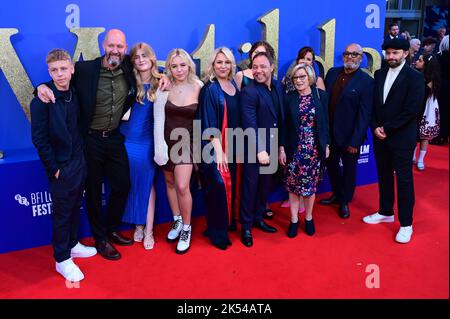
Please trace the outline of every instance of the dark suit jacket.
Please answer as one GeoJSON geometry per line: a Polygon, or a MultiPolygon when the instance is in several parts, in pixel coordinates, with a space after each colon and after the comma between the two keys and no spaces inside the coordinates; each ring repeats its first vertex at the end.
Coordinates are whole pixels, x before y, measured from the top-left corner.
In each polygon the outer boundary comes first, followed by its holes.
{"type": "Polygon", "coordinates": [[[244,130],[248,128],[254,128],[256,135],[256,152],[266,151],[270,156],[270,146],[273,141],[278,138],[278,134],[271,134],[269,130],[271,128],[279,128],[283,121],[284,116],[283,105],[283,90],[277,81],[272,80],[273,86],[277,93],[280,110],[276,110],[273,104],[272,99],[268,100],[264,97],[266,96],[264,90],[266,90],[265,85],[253,81],[242,89],[240,96],[240,102],[242,114],[242,126],[244,130]],[[265,141],[263,138],[258,138],[258,128],[262,128],[266,129],[265,141]]]}
{"type": "MultiPolygon", "coordinates": [[[[86,61],[80,61],[75,64],[75,72],[72,78],[71,84],[74,86],[77,92],[81,110],[81,130],[84,136],[86,134],[92,121],[92,118],[95,112],[96,102],[96,98],[101,66],[103,57],[99,57],[94,60],[86,61]]],[[[123,71],[128,85],[128,95],[123,110],[123,115],[132,106],[135,101],[136,95],[136,82],[133,72],[133,68],[128,56],[126,56],[120,67],[123,71]]]]}
{"type": "Polygon", "coordinates": [[[387,73],[389,68],[384,68],[376,71],[374,77],[375,82],[374,91],[374,111],[372,117],[371,124],[372,130],[378,127],[383,127],[387,137],[385,140],[390,145],[399,148],[409,148],[416,144],[417,130],[417,117],[425,95],[424,79],[423,75],[409,66],[405,63],[393,84],[386,99],[386,103],[383,103],[383,91],[387,73]]]}
{"type": "MultiPolygon", "coordinates": [[[[366,73],[359,68],[347,84],[340,97],[335,107],[334,118],[329,120],[332,128],[333,126],[333,132],[330,133],[338,145],[344,147],[351,146],[355,148],[359,148],[366,138],[366,131],[369,126],[373,105],[373,90],[374,80],[366,73]]],[[[337,67],[329,70],[325,79],[325,83],[328,94],[331,94],[335,82],[343,67],[337,67]]]]}
{"type": "MultiPolygon", "coordinates": [[[[63,166],[65,162],[71,159],[72,155],[72,138],[66,123],[67,113],[67,106],[63,101],[64,97],[58,92],[53,82],[47,82],[46,85],[53,90],[55,97],[55,103],[44,103],[37,97],[33,98],[30,106],[31,118],[32,141],[36,148],[40,158],[45,168],[46,173],[49,178],[52,178],[59,168],[63,166]]],[[[71,86],[74,100],[76,98],[74,90],[71,86]]]]}
{"type": "MultiPolygon", "coordinates": [[[[299,95],[297,91],[292,91],[285,96],[284,100],[285,120],[280,131],[280,146],[284,146],[288,162],[291,161],[299,143],[298,130],[300,125],[299,120],[299,95]]],[[[320,158],[325,159],[326,144],[328,146],[330,142],[329,131],[328,108],[328,94],[324,91],[315,87],[312,87],[313,102],[316,106],[316,142],[319,147],[320,158]]]]}

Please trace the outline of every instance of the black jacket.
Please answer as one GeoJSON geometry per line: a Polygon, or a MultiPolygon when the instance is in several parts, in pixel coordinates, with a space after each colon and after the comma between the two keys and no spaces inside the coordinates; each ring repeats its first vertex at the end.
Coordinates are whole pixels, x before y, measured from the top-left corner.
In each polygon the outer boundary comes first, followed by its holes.
{"type": "MultiPolygon", "coordinates": [[[[299,99],[299,95],[297,91],[293,91],[286,95],[284,101],[285,121],[280,130],[280,146],[284,146],[288,162],[291,161],[299,143],[298,132],[299,125],[300,125],[298,117],[299,99]]],[[[326,145],[330,145],[328,112],[328,94],[324,91],[313,86],[311,87],[313,99],[316,106],[316,142],[319,147],[320,158],[325,159],[326,145]]]]}
{"type": "Polygon", "coordinates": [[[408,148],[416,143],[417,131],[417,118],[425,96],[424,79],[422,74],[405,64],[398,75],[391,88],[384,104],[383,101],[383,94],[384,84],[389,68],[384,68],[376,71],[374,76],[375,82],[373,98],[374,98],[374,109],[371,122],[372,131],[378,127],[383,127],[387,136],[386,142],[393,146],[402,148],[406,147],[408,148]]]}
{"type": "MultiPolygon", "coordinates": [[[[81,120],[80,124],[83,135],[86,135],[92,121],[93,116],[95,112],[97,91],[103,57],[99,57],[94,60],[86,61],[80,61],[75,64],[75,71],[71,83],[76,89],[81,110],[81,120]]],[[[132,106],[135,101],[136,95],[136,83],[133,71],[133,67],[127,54],[121,64],[121,67],[128,85],[128,95],[123,110],[123,115],[132,106]]]]}
{"type": "MultiPolygon", "coordinates": [[[[67,106],[63,101],[64,97],[60,94],[52,82],[46,83],[46,85],[53,90],[55,97],[55,103],[44,103],[37,97],[33,98],[30,106],[31,118],[32,141],[36,148],[40,158],[45,168],[46,173],[49,178],[53,178],[54,174],[72,157],[72,137],[67,127],[66,120],[68,111],[67,106]]],[[[76,104],[76,95],[72,86],[71,88],[72,92],[76,104]]]]}
{"type": "MultiPolygon", "coordinates": [[[[374,80],[366,73],[360,69],[358,69],[348,83],[342,92],[340,97],[335,105],[334,118],[329,120],[334,131],[329,133],[339,146],[345,147],[350,146],[359,149],[366,137],[366,131],[369,126],[373,107],[373,90],[374,80]]],[[[333,86],[344,67],[337,67],[329,70],[325,79],[325,83],[328,93],[331,94],[333,86]]]]}

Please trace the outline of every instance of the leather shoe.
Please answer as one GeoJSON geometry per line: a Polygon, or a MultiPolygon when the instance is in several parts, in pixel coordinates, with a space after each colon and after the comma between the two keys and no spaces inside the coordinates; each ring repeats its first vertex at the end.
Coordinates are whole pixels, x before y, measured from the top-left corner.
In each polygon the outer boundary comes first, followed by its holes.
{"type": "Polygon", "coordinates": [[[265,232],[272,233],[276,232],[277,230],[276,228],[269,225],[262,220],[258,221],[256,221],[255,225],[260,229],[265,232]]]}
{"type": "Polygon", "coordinates": [[[344,204],[342,205],[341,205],[340,209],[339,214],[341,218],[345,219],[350,217],[350,212],[348,204],[344,204]]]}
{"type": "Polygon", "coordinates": [[[121,254],[117,251],[113,245],[107,241],[103,240],[105,241],[96,242],[95,246],[97,250],[98,254],[99,254],[106,259],[111,260],[117,260],[121,258],[121,254]]]}
{"type": "Polygon", "coordinates": [[[114,243],[118,245],[125,246],[129,246],[133,244],[133,240],[129,238],[122,236],[120,233],[116,232],[112,232],[109,236],[110,240],[114,243]]]}
{"type": "Polygon", "coordinates": [[[336,195],[332,194],[330,197],[320,200],[319,203],[325,205],[330,205],[334,203],[337,203],[338,201],[338,199],[336,195]]]}
{"type": "Polygon", "coordinates": [[[242,230],[241,237],[241,242],[247,247],[251,247],[253,244],[253,239],[252,234],[250,230],[242,230]]]}

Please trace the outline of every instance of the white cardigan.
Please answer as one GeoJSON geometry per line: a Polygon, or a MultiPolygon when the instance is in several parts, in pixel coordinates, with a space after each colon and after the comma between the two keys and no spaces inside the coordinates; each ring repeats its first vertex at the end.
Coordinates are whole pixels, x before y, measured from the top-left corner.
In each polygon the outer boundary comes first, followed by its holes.
{"type": "Polygon", "coordinates": [[[154,157],[154,161],[160,166],[165,165],[168,161],[169,158],[168,153],[168,146],[164,138],[165,114],[165,106],[168,97],[169,91],[161,91],[159,88],[156,92],[156,98],[154,104],[154,150],[155,152],[154,157]]]}

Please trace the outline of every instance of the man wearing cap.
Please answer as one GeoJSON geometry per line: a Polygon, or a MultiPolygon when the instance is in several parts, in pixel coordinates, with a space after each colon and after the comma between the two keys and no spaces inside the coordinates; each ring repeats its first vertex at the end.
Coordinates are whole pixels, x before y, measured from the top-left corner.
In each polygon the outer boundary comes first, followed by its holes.
{"type": "Polygon", "coordinates": [[[394,171],[396,175],[398,203],[398,216],[401,227],[394,240],[400,243],[409,243],[413,231],[412,227],[414,199],[414,190],[411,160],[416,143],[417,127],[417,116],[425,95],[423,75],[406,64],[405,60],[409,52],[409,42],[404,39],[395,38],[386,40],[381,47],[387,52],[385,57],[387,66],[375,72],[374,78],[375,82],[374,89],[374,108],[372,116],[371,125],[373,132],[374,147],[379,183],[379,207],[378,211],[363,218],[364,223],[375,224],[385,222],[390,223],[394,222],[394,213],[393,209],[395,196],[394,187],[394,171]]]}

